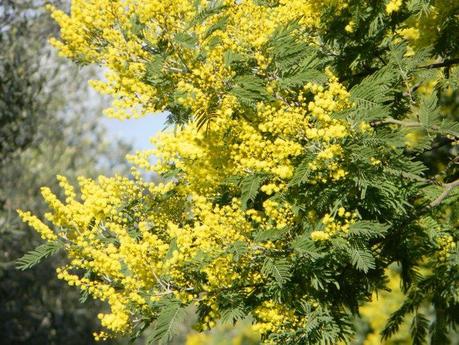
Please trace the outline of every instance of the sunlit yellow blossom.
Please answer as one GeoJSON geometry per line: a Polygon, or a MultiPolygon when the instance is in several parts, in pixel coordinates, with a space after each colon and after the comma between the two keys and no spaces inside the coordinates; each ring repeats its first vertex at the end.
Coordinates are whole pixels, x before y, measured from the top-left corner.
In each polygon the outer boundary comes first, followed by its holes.
{"type": "Polygon", "coordinates": [[[18,210],[19,215],[23,221],[36,230],[44,240],[53,241],[57,239],[58,238],[56,234],[46,225],[39,219],[35,216],[33,215],[29,212],[25,212],[18,210]]]}
{"type": "Polygon", "coordinates": [[[397,12],[401,7],[403,3],[403,0],[389,0],[389,1],[386,5],[386,11],[388,14],[392,14],[393,12],[397,12]]]}

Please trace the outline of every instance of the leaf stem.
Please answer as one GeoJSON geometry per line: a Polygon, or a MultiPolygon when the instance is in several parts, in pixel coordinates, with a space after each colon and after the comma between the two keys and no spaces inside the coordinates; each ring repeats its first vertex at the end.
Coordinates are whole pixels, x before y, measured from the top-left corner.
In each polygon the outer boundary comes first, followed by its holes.
{"type": "Polygon", "coordinates": [[[454,59],[446,60],[445,61],[437,63],[429,64],[431,65],[420,66],[419,69],[431,69],[445,67],[449,67],[455,64],[459,64],[459,58],[454,59]]]}
{"type": "MultiPolygon", "coordinates": [[[[420,128],[424,127],[422,124],[416,121],[403,121],[390,118],[387,119],[369,122],[372,127],[389,124],[394,124],[409,128],[420,128]]],[[[453,131],[449,129],[443,128],[440,127],[436,125],[433,125],[429,127],[431,128],[425,128],[435,131],[444,132],[456,138],[459,138],[459,132],[453,131]]]]}
{"type": "Polygon", "coordinates": [[[449,194],[454,188],[459,186],[459,179],[455,180],[455,181],[448,183],[442,185],[444,189],[442,193],[433,201],[430,203],[429,208],[433,208],[441,204],[442,202],[449,194]]]}

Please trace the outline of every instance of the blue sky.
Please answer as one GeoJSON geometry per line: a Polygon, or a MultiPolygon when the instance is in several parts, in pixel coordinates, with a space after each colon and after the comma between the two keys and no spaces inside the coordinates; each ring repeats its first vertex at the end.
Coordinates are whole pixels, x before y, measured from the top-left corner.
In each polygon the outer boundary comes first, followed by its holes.
{"type": "Polygon", "coordinates": [[[111,118],[103,117],[102,122],[107,129],[108,135],[113,138],[120,138],[132,144],[135,150],[152,148],[152,146],[148,139],[156,133],[164,129],[164,125],[167,117],[166,113],[158,113],[150,115],[140,119],[132,119],[123,121],[111,118]]]}
{"type": "MultiPolygon", "coordinates": [[[[101,122],[106,128],[110,138],[120,138],[133,145],[134,150],[148,149],[152,147],[148,139],[154,135],[154,134],[164,129],[165,122],[167,117],[167,113],[155,113],[139,119],[121,120],[110,118],[106,116],[101,116],[101,122]]],[[[112,98],[108,96],[103,96],[93,89],[89,85],[87,90],[88,94],[87,101],[95,104],[104,108],[109,107],[112,100],[112,98]]],[[[106,80],[104,74],[105,68],[96,68],[89,71],[89,75],[95,79],[106,80]]]]}

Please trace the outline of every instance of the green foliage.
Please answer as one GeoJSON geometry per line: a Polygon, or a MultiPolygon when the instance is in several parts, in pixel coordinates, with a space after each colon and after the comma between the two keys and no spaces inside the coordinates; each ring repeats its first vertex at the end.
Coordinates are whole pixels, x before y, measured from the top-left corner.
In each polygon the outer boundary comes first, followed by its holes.
{"type": "Polygon", "coordinates": [[[243,178],[240,183],[241,187],[241,201],[243,209],[246,209],[249,201],[254,201],[259,191],[259,189],[262,184],[266,179],[266,176],[260,175],[250,175],[243,178]]]}
{"type": "Polygon", "coordinates": [[[228,324],[234,325],[237,321],[242,320],[246,317],[247,313],[242,302],[238,304],[235,304],[228,307],[230,308],[223,310],[221,320],[223,324],[229,323],[228,324]]]}
{"type": "Polygon", "coordinates": [[[375,264],[374,258],[371,253],[371,252],[364,248],[352,248],[349,250],[349,254],[351,257],[352,263],[355,267],[356,269],[365,272],[363,273],[367,273],[370,269],[374,269],[376,267],[375,264]]]}
{"type": "Polygon", "coordinates": [[[416,313],[414,317],[413,318],[411,325],[411,333],[413,341],[413,345],[416,345],[425,344],[425,340],[428,333],[429,320],[421,313],[416,313]]]}
{"type": "Polygon", "coordinates": [[[261,101],[269,98],[269,95],[267,94],[263,79],[256,76],[250,75],[243,75],[238,77],[234,81],[234,86],[232,90],[232,94],[237,97],[240,102],[247,106],[254,107],[258,101],[261,101]]]}
{"type": "Polygon", "coordinates": [[[180,302],[174,299],[170,298],[165,298],[160,301],[160,311],[155,323],[155,328],[151,335],[147,341],[147,344],[165,344],[169,342],[176,333],[178,324],[182,323],[186,315],[185,308],[182,307],[180,302]]]}
{"type": "Polygon", "coordinates": [[[195,25],[201,23],[202,23],[209,18],[221,12],[226,6],[221,3],[221,1],[213,1],[211,6],[207,7],[204,9],[198,12],[198,13],[193,19],[191,22],[191,25],[195,25]]]}
{"type": "Polygon", "coordinates": [[[16,267],[21,270],[25,270],[31,268],[39,263],[46,258],[55,254],[63,247],[63,243],[58,241],[53,242],[49,242],[39,246],[33,250],[28,252],[24,256],[17,260],[16,267]]]}
{"type": "Polygon", "coordinates": [[[367,241],[372,239],[376,239],[385,237],[385,235],[389,227],[388,225],[382,224],[366,221],[359,221],[350,225],[349,235],[358,239],[367,241]]]}
{"type": "MultiPolygon", "coordinates": [[[[396,75],[392,66],[388,65],[364,78],[361,82],[353,86],[350,91],[351,95],[351,99],[357,104],[357,110],[364,110],[367,112],[372,110],[376,107],[377,111],[370,114],[377,114],[378,117],[384,116],[383,110],[385,105],[392,100],[394,90],[392,88],[396,75]]],[[[376,119],[372,118],[364,117],[359,120],[367,121],[376,119]]]]}
{"type": "Polygon", "coordinates": [[[285,283],[290,279],[291,274],[291,270],[290,265],[288,261],[284,259],[273,260],[272,258],[266,258],[261,269],[261,272],[266,275],[272,276],[275,280],[281,289],[285,283]]]}
{"type": "Polygon", "coordinates": [[[295,169],[294,174],[292,178],[289,183],[290,186],[297,186],[308,181],[309,175],[310,177],[311,171],[309,166],[310,160],[311,162],[311,157],[306,157],[295,169]]]}

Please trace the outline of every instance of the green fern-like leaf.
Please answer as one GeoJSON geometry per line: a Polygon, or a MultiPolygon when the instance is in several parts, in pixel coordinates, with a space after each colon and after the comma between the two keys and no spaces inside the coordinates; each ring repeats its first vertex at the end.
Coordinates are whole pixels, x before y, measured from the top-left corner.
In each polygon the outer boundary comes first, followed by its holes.
{"type": "Polygon", "coordinates": [[[253,201],[257,195],[260,187],[266,178],[267,177],[263,175],[259,175],[251,175],[246,177],[242,179],[241,184],[241,199],[242,209],[246,209],[249,201],[253,201]]]}
{"type": "Polygon", "coordinates": [[[432,93],[432,94],[426,97],[422,98],[420,105],[418,117],[421,124],[425,129],[430,129],[433,124],[438,124],[438,115],[439,117],[437,106],[438,97],[437,97],[436,93],[432,93]]]}
{"type": "Polygon", "coordinates": [[[288,226],[287,228],[283,228],[281,229],[275,228],[263,230],[258,231],[254,236],[254,239],[256,242],[273,241],[277,240],[283,237],[289,230],[288,226]]]}
{"type": "Polygon", "coordinates": [[[57,253],[63,247],[63,243],[59,241],[49,242],[39,246],[33,250],[28,252],[22,257],[16,261],[16,268],[20,270],[24,270],[29,269],[33,267],[48,257],[57,253]]]}
{"type": "Polygon", "coordinates": [[[267,93],[263,79],[257,77],[253,75],[244,75],[234,79],[235,85],[231,91],[231,93],[238,98],[240,102],[249,106],[253,106],[260,101],[269,100],[271,96],[267,93]]]}
{"type": "Polygon", "coordinates": [[[227,66],[231,66],[233,64],[241,62],[245,60],[245,57],[239,53],[235,52],[232,50],[228,50],[224,52],[223,57],[224,64],[227,66]]]}
{"type": "Polygon", "coordinates": [[[413,318],[410,329],[413,342],[411,343],[414,345],[421,345],[426,344],[426,337],[428,332],[429,320],[421,313],[416,313],[414,317],[413,318]]]}
{"type": "Polygon", "coordinates": [[[303,255],[307,255],[313,259],[315,259],[321,256],[319,250],[316,245],[314,241],[310,238],[309,234],[305,235],[298,236],[292,243],[292,246],[294,250],[303,255]]]}
{"type": "Polygon", "coordinates": [[[226,323],[233,324],[239,320],[245,319],[246,315],[246,311],[245,313],[243,304],[239,304],[237,305],[230,307],[232,308],[224,309],[221,313],[221,320],[224,325],[226,323]]]}
{"type": "Polygon", "coordinates": [[[178,300],[171,298],[166,298],[161,301],[160,310],[159,314],[156,320],[154,330],[149,338],[147,343],[152,345],[155,344],[167,344],[177,332],[177,327],[184,319],[186,315],[185,309],[178,300]]]}
{"type": "Polygon", "coordinates": [[[309,82],[319,83],[319,84],[323,83],[328,79],[324,73],[314,69],[306,69],[292,76],[285,78],[279,79],[279,86],[284,89],[289,89],[289,88],[301,86],[309,82]]]}
{"type": "Polygon", "coordinates": [[[290,269],[290,265],[286,259],[281,259],[273,260],[272,258],[268,258],[264,261],[262,269],[262,274],[272,276],[276,281],[280,288],[290,279],[291,274],[290,269]]]}
{"type": "Polygon", "coordinates": [[[349,234],[361,237],[368,239],[385,237],[384,236],[387,231],[388,226],[384,224],[377,223],[368,221],[359,221],[350,225],[349,234]]]}
{"type": "Polygon", "coordinates": [[[191,49],[195,47],[197,42],[197,37],[194,35],[188,33],[182,32],[178,32],[180,33],[175,34],[174,39],[175,42],[182,47],[191,49]]]}
{"type": "Polygon", "coordinates": [[[366,273],[371,269],[375,269],[375,262],[374,258],[370,252],[366,249],[360,248],[352,248],[349,253],[351,257],[351,261],[354,267],[358,270],[362,271],[366,273]]]}
{"type": "Polygon", "coordinates": [[[226,252],[229,253],[233,256],[234,259],[239,260],[242,256],[246,254],[249,249],[249,248],[245,242],[241,241],[237,241],[227,246],[225,253],[226,252]]]}
{"type": "Polygon", "coordinates": [[[423,293],[417,287],[413,287],[408,293],[406,298],[401,307],[392,313],[383,330],[381,333],[382,337],[382,340],[386,340],[396,333],[397,333],[406,316],[407,315],[415,310],[419,306],[422,301],[423,297],[423,293]]]}
{"type": "Polygon", "coordinates": [[[228,6],[219,1],[215,1],[212,5],[207,7],[203,10],[198,12],[196,16],[191,20],[190,25],[188,29],[192,27],[193,26],[204,23],[205,21],[211,17],[220,13],[226,8],[228,7],[228,6]]]}
{"type": "Polygon", "coordinates": [[[302,30],[298,20],[293,20],[286,25],[276,28],[267,44],[267,49],[272,56],[272,66],[276,69],[276,74],[282,77],[290,77],[301,71],[308,69],[317,69],[324,61],[324,59],[317,59],[317,50],[311,46],[307,46],[300,38],[302,34],[302,30]]]}
{"type": "Polygon", "coordinates": [[[394,76],[391,68],[385,67],[362,80],[360,84],[354,86],[350,91],[352,100],[356,103],[357,107],[366,109],[370,109],[376,106],[380,106],[383,103],[391,100],[392,93],[391,84],[393,82],[394,76]]]}
{"type": "Polygon", "coordinates": [[[306,157],[295,169],[294,174],[289,183],[289,186],[296,186],[300,185],[305,182],[308,181],[311,171],[309,165],[311,157],[306,157]]]}

